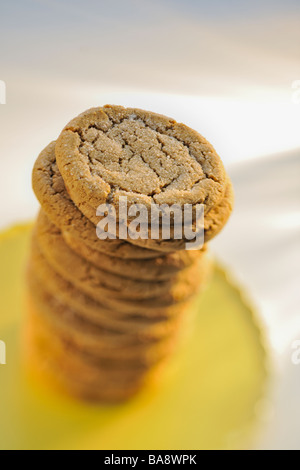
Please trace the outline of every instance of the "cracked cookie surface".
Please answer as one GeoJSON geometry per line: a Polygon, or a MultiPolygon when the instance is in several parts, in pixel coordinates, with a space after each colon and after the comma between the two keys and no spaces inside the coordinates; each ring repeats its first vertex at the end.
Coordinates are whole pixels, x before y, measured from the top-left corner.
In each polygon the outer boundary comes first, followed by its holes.
{"type": "Polygon", "coordinates": [[[175,203],[182,205],[203,203],[206,212],[219,203],[224,196],[226,177],[222,162],[212,146],[200,134],[184,125],[162,115],[137,109],[106,105],[102,108],[92,108],[71,121],[62,132],[57,141],[55,150],[58,166],[68,191],[76,205],[87,204],[96,210],[99,205],[108,202],[118,205],[118,198],[125,195],[128,199],[128,203],[142,203],[149,206],[151,203],[171,205],[175,203]]]}
{"type": "Polygon", "coordinates": [[[33,188],[36,196],[50,220],[63,232],[69,233],[74,237],[88,245],[91,249],[105,253],[110,256],[125,259],[142,259],[155,258],[161,254],[154,251],[133,246],[125,241],[121,240],[101,240],[97,237],[95,225],[77,208],[68,194],[65,187],[64,181],[60,173],[56,162],[55,151],[55,146],[56,142],[52,142],[42,151],[37,160],[34,167],[32,177],[33,188]]]}

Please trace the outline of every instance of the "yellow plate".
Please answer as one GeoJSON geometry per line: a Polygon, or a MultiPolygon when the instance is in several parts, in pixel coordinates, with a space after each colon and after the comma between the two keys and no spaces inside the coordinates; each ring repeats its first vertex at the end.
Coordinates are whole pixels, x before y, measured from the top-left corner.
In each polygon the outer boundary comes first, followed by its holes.
{"type": "Polygon", "coordinates": [[[6,346],[6,365],[0,365],[0,449],[149,449],[153,450],[224,449],[234,449],[251,446],[251,436],[256,433],[255,420],[256,405],[262,396],[266,380],[266,355],[261,338],[261,333],[252,310],[243,300],[239,290],[229,282],[224,272],[217,267],[210,287],[195,304],[197,311],[195,326],[187,344],[174,360],[159,386],[147,390],[127,404],[107,407],[83,404],[57,394],[26,374],[22,362],[21,334],[24,318],[23,295],[23,280],[31,225],[14,228],[0,235],[0,292],[1,296],[0,339],[6,346]]]}

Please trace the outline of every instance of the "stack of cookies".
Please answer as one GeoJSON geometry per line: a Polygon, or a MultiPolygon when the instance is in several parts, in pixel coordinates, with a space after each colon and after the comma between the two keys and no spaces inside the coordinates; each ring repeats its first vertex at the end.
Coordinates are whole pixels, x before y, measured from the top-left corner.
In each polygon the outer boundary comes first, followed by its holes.
{"type": "MultiPolygon", "coordinates": [[[[87,399],[106,402],[127,400],[143,387],[157,371],[174,350],[182,334],[191,302],[207,282],[212,268],[207,252],[207,242],[223,228],[232,210],[232,187],[220,159],[211,145],[199,134],[186,126],[166,117],[149,112],[116,106],[107,106],[87,111],[69,123],[64,129],[56,142],[52,142],[39,156],[33,171],[33,187],[41,208],[33,233],[31,254],[28,270],[28,297],[30,314],[27,323],[27,343],[30,361],[38,366],[61,388],[74,395],[87,399]],[[131,212],[125,222],[120,216],[120,203],[125,197],[129,208],[143,206],[148,211],[155,205],[190,207],[193,215],[200,203],[204,212],[204,244],[196,250],[187,250],[187,239],[175,235],[175,219],[170,217],[170,237],[163,239],[161,225],[155,238],[151,237],[150,226],[146,227],[147,236],[130,236],[133,217],[131,212]],[[115,214],[115,232],[99,233],[99,221],[104,221],[108,214],[98,209],[103,205],[115,214]]],[[[196,223],[192,216],[191,227],[196,223]]]]}

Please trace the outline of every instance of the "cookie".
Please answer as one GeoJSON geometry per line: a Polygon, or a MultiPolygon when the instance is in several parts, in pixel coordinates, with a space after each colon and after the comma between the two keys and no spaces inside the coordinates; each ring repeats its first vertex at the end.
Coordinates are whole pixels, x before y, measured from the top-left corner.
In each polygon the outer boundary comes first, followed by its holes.
{"type": "MultiPolygon", "coordinates": [[[[55,338],[74,355],[78,355],[84,358],[88,362],[105,369],[114,369],[118,370],[137,369],[142,371],[161,361],[164,355],[150,358],[139,354],[137,358],[113,353],[110,358],[107,354],[101,354],[101,350],[94,351],[89,345],[87,346],[71,338],[72,332],[79,322],[84,324],[90,323],[93,332],[97,324],[103,331],[103,320],[99,326],[98,323],[94,323],[80,311],[76,311],[71,307],[62,303],[57,296],[50,292],[50,289],[45,289],[42,282],[37,279],[35,274],[29,270],[27,278],[27,304],[30,310],[34,310],[40,315],[40,322],[46,315],[45,325],[50,322],[50,331],[55,322],[57,326],[55,338]],[[75,325],[68,327],[74,316],[76,317],[75,325]]],[[[169,319],[166,323],[153,325],[149,324],[146,333],[141,328],[137,328],[134,323],[131,328],[118,330],[118,335],[123,337],[126,342],[131,344],[134,337],[137,343],[149,344],[164,340],[180,331],[191,316],[191,310],[186,310],[183,315],[179,315],[174,319],[169,319]],[[128,336],[128,341],[124,338],[128,336]]],[[[119,326],[117,323],[109,324],[113,331],[119,326]]],[[[78,336],[78,327],[75,330],[75,336],[78,336]]],[[[100,342],[107,342],[107,337],[100,342]]],[[[136,324],[140,326],[137,319],[136,324]]]]}
{"type": "Polygon", "coordinates": [[[64,305],[68,305],[76,311],[81,317],[101,326],[106,326],[127,332],[137,332],[140,336],[148,338],[167,335],[170,329],[177,325],[177,320],[179,316],[189,310],[190,302],[164,307],[158,304],[157,307],[146,304],[143,309],[135,304],[131,304],[125,308],[125,312],[118,309],[110,309],[108,306],[96,301],[91,297],[78,290],[73,284],[67,281],[54,271],[43,256],[36,245],[32,251],[29,267],[29,272],[28,276],[37,286],[33,289],[45,290],[50,293],[59,301],[64,305]]]}
{"type": "Polygon", "coordinates": [[[121,348],[154,343],[161,339],[160,337],[139,335],[138,331],[126,331],[126,333],[116,325],[108,325],[99,321],[96,323],[84,317],[73,308],[63,303],[40,283],[31,274],[27,281],[32,303],[36,306],[36,310],[59,330],[65,331],[71,335],[81,337],[89,343],[96,343],[99,348],[111,348],[112,350],[121,348]]]}
{"type": "MultiPolygon", "coordinates": [[[[192,278],[191,285],[187,282],[178,287],[178,292],[171,292],[162,296],[153,298],[140,300],[120,299],[114,296],[108,297],[98,293],[89,287],[84,286],[85,290],[80,289],[67,278],[58,274],[48,262],[39,248],[36,240],[32,249],[31,260],[38,275],[44,270],[47,264],[47,272],[50,267],[54,277],[61,286],[61,281],[72,286],[72,292],[79,303],[87,306],[87,299],[92,299],[97,307],[101,305],[117,313],[120,318],[126,317],[156,319],[160,320],[165,319],[177,312],[190,300],[205,288],[212,271],[212,265],[208,262],[203,266],[196,280],[192,278]]],[[[62,294],[66,297],[70,297],[69,291],[62,294]]],[[[46,284],[49,280],[45,278],[46,284]]]]}
{"type": "Polygon", "coordinates": [[[135,300],[154,299],[166,295],[175,300],[173,301],[184,300],[195,293],[198,289],[198,279],[202,266],[205,262],[205,256],[194,265],[181,272],[168,281],[152,282],[133,280],[106,272],[92,265],[84,259],[80,257],[67,246],[63,239],[59,230],[49,221],[45,215],[41,212],[38,219],[37,226],[37,241],[45,257],[52,266],[60,275],[76,285],[83,291],[97,300],[109,299],[113,297],[118,300],[135,300]]]}
{"type": "MultiPolygon", "coordinates": [[[[56,143],[55,150],[58,165],[68,192],[77,206],[93,223],[97,224],[96,211],[100,204],[111,203],[119,213],[119,197],[126,197],[129,206],[133,204],[142,204],[148,208],[148,214],[153,204],[181,205],[190,204],[195,208],[198,204],[203,204],[205,215],[221,202],[226,191],[227,177],[222,162],[211,145],[197,132],[164,116],[131,108],[127,109],[117,106],[106,106],[102,108],[92,108],[70,122],[62,132],[56,143]]],[[[128,238],[129,243],[152,250],[167,252],[185,249],[187,239],[175,240],[172,234],[168,240],[154,240],[150,236],[147,240],[128,238]]]]}
{"type": "Polygon", "coordinates": [[[77,351],[77,355],[86,357],[90,356],[98,359],[98,366],[102,371],[101,361],[117,360],[121,363],[128,361],[139,364],[142,358],[143,363],[152,363],[156,362],[167,354],[179,333],[180,329],[174,329],[172,334],[162,338],[158,338],[154,341],[146,341],[142,339],[138,340],[127,334],[105,334],[103,329],[81,319],[74,310],[55,302],[54,298],[49,295],[45,296],[41,296],[36,293],[30,292],[30,300],[32,308],[39,316],[39,320],[44,326],[47,331],[54,337],[61,340],[62,344],[67,344],[77,351]]]}
{"type": "Polygon", "coordinates": [[[135,260],[112,257],[91,248],[91,247],[69,233],[69,231],[62,234],[67,244],[79,255],[97,267],[101,268],[106,271],[124,276],[130,279],[150,281],[155,279],[156,281],[167,280],[181,271],[193,265],[206,251],[206,246],[201,250],[197,251],[195,250],[175,252],[162,255],[153,259],[135,260]]]}
{"type": "Polygon", "coordinates": [[[142,388],[156,372],[160,370],[160,365],[147,369],[143,372],[131,371],[102,370],[99,366],[94,366],[86,361],[81,357],[71,352],[67,345],[63,346],[40,320],[39,315],[32,309],[27,319],[26,332],[26,362],[30,364],[30,368],[41,375],[44,381],[48,379],[49,385],[57,387],[59,391],[64,390],[69,394],[89,399],[93,397],[98,400],[111,401],[117,401],[129,398],[142,388]]]}
{"type": "Polygon", "coordinates": [[[153,203],[158,204],[205,204],[205,213],[218,204],[224,196],[226,177],[222,162],[212,146],[197,132],[167,117],[138,109],[107,105],[102,108],[90,109],[71,121],[63,130],[58,139],[55,148],[57,163],[71,198],[81,209],[86,203],[96,211],[99,205],[108,202],[117,205],[119,196],[127,196],[129,204],[139,202],[149,206],[153,203]]]}
{"type": "Polygon", "coordinates": [[[57,328],[49,318],[41,314],[39,309],[29,296],[28,301],[28,313],[31,318],[34,318],[34,328],[39,334],[40,339],[44,342],[46,337],[48,344],[48,354],[54,356],[54,351],[58,352],[63,360],[63,366],[79,363],[82,364],[82,370],[76,372],[81,375],[85,374],[89,375],[93,374],[99,377],[110,376],[121,380],[127,376],[139,378],[142,374],[163,361],[173,350],[175,345],[179,339],[179,333],[170,338],[166,341],[162,341],[154,345],[150,345],[139,352],[137,351],[125,351],[120,352],[107,350],[97,351],[90,350],[90,344],[78,345],[76,338],[70,335],[60,334],[57,328]],[[106,367],[109,362],[111,367],[106,367]]]}
{"type": "Polygon", "coordinates": [[[56,164],[55,149],[55,142],[51,142],[40,154],[34,166],[32,177],[32,183],[35,194],[50,220],[63,232],[69,233],[74,237],[86,244],[92,249],[102,252],[112,257],[117,257],[123,259],[143,259],[154,258],[160,255],[160,253],[144,249],[135,247],[123,240],[101,240],[97,237],[96,228],[78,209],[70,198],[67,192],[61,175],[56,164]]]}
{"type": "Polygon", "coordinates": [[[209,211],[206,215],[204,219],[205,241],[206,243],[219,234],[226,224],[233,210],[234,202],[234,193],[233,186],[230,180],[228,179],[224,196],[220,203],[215,207],[209,211]]]}

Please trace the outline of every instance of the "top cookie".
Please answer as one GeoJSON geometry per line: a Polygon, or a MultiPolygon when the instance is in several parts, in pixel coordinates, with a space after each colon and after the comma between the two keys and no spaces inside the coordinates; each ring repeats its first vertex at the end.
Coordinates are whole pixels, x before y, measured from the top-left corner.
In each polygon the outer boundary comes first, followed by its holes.
{"type": "Polygon", "coordinates": [[[87,204],[96,211],[99,205],[108,202],[118,206],[119,196],[126,196],[129,205],[138,203],[147,205],[154,204],[204,204],[204,213],[208,212],[223,199],[226,187],[226,176],[222,162],[212,146],[200,134],[186,126],[162,115],[137,109],[106,105],[102,108],[92,108],[74,119],[65,127],[57,141],[55,149],[57,163],[70,196],[78,207],[87,204]]]}

